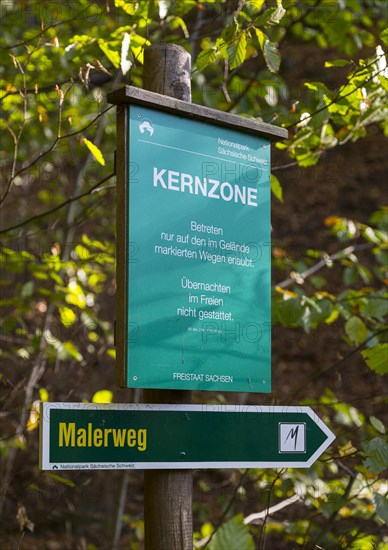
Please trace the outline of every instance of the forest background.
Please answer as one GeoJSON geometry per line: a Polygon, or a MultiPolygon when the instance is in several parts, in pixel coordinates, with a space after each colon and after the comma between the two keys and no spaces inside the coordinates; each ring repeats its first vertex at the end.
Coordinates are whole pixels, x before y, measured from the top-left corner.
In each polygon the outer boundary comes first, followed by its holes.
{"type": "Polygon", "coordinates": [[[377,0],[242,0],[220,1],[183,0],[22,1],[6,0],[1,3],[1,146],[0,232],[1,238],[1,468],[1,547],[63,549],[144,548],[142,472],[40,472],[38,466],[38,401],[129,402],[136,396],[116,386],[113,336],[115,285],[115,184],[113,160],[115,144],[115,108],[106,102],[107,93],[125,83],[141,87],[144,47],[162,42],[180,44],[192,54],[192,102],[286,127],[290,138],[273,146],[272,192],[273,322],[273,390],[270,395],[194,394],[194,402],[310,405],[336,434],[336,441],[311,469],[194,471],[194,536],[197,549],[309,548],[384,549],[388,542],[386,409],[387,337],[387,123],[388,68],[385,52],[388,42],[386,2],[377,0]]]}

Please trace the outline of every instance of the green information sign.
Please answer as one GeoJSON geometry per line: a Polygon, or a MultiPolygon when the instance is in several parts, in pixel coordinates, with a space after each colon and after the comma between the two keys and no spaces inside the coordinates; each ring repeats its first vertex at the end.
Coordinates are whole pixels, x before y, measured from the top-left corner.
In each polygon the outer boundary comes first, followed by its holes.
{"type": "Polygon", "coordinates": [[[310,467],[335,438],[333,434],[309,407],[294,407],[195,405],[160,405],[114,404],[106,405],[78,403],[42,403],[41,413],[40,464],[43,470],[119,469],[238,468],[310,467]]]}
{"type": "Polygon", "coordinates": [[[215,119],[217,112],[182,102],[163,99],[162,106],[154,99],[164,97],[144,91],[141,99],[130,93],[126,96],[128,103],[120,106],[118,125],[125,148],[118,160],[118,174],[124,161],[123,177],[118,177],[119,192],[118,219],[118,330],[117,334],[118,362],[124,366],[124,384],[129,387],[187,389],[250,392],[271,392],[270,291],[270,140],[272,127],[225,114],[222,121],[215,119]]]}

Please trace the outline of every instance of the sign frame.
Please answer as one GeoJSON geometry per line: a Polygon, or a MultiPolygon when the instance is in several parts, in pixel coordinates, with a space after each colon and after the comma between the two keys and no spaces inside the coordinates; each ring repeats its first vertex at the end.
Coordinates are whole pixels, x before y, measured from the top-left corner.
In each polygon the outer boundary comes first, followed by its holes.
{"type": "MultiPolygon", "coordinates": [[[[309,468],[335,439],[335,435],[309,407],[218,405],[105,404],[85,403],[47,403],[41,403],[40,452],[40,468],[45,470],[142,469],[255,468],[309,468]],[[147,436],[149,446],[166,445],[176,446],[168,455],[175,456],[178,460],[159,461],[157,456],[143,461],[122,461],[122,453],[116,461],[114,456],[105,461],[100,458],[95,462],[87,460],[50,460],[50,452],[58,454],[59,445],[54,444],[50,435],[62,413],[73,420],[80,413],[88,418],[81,420],[81,425],[86,426],[86,422],[95,422],[100,433],[102,426],[107,426],[107,431],[114,426],[141,426],[152,430],[147,436]],[[214,459],[214,449],[210,449],[206,442],[214,439],[222,444],[224,448],[217,447],[215,452],[228,457],[234,453],[246,455],[252,452],[262,452],[268,457],[272,453],[275,459],[263,460],[191,460],[192,453],[210,453],[214,459]],[[301,426],[305,427],[302,440],[297,441],[296,432],[301,426]],[[270,428],[274,426],[278,433],[268,433],[268,423],[270,428]],[[123,424],[123,416],[131,420],[132,424],[123,424]],[[229,433],[234,429],[238,429],[238,436],[229,433]],[[146,425],[144,419],[149,414],[150,422],[146,425]],[[228,444],[228,439],[232,435],[233,445],[228,444]],[[52,417],[52,411],[57,412],[56,419],[52,417]],[[307,450],[310,444],[313,448],[313,452],[307,450]],[[318,442],[308,439],[318,437],[318,442]],[[213,430],[218,430],[217,434],[209,433],[213,430]],[[164,443],[167,437],[170,443],[164,443]],[[255,434],[255,429],[262,432],[255,434]],[[252,441],[256,437],[257,443],[252,441]]],[[[84,450],[78,451],[81,455],[84,451],[96,457],[101,450],[93,448],[89,452],[85,441],[84,450]]],[[[68,444],[63,446],[63,456],[69,453],[68,444]]],[[[166,451],[157,449],[151,452],[162,454],[166,451]]]]}
{"type": "Polygon", "coordinates": [[[129,242],[129,202],[130,184],[129,141],[129,126],[128,105],[135,105],[154,109],[161,112],[168,113],[191,120],[203,122],[226,129],[237,130],[251,136],[262,137],[268,140],[284,139],[289,135],[286,129],[239,116],[208,108],[130,86],[126,86],[109,94],[108,101],[117,105],[117,149],[116,158],[117,192],[117,282],[115,337],[117,371],[120,385],[129,388],[169,389],[190,390],[195,389],[213,391],[266,392],[271,392],[270,383],[260,388],[247,383],[242,387],[238,387],[227,384],[196,387],[191,383],[180,380],[178,384],[173,381],[161,383],[157,380],[150,382],[144,383],[139,380],[135,381],[137,377],[128,374],[129,355],[130,355],[128,337],[131,333],[137,331],[136,326],[132,326],[128,315],[129,305],[129,296],[128,285],[131,256],[136,252],[134,243],[129,242]]]}

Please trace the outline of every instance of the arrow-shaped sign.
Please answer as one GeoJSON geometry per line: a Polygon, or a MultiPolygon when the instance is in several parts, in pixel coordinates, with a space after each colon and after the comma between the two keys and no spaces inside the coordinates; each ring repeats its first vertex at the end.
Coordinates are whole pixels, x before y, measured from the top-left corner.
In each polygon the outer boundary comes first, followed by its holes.
{"type": "Polygon", "coordinates": [[[237,468],[310,467],[336,437],[309,407],[194,405],[161,405],[65,403],[41,403],[41,469],[116,469],[237,468]]]}

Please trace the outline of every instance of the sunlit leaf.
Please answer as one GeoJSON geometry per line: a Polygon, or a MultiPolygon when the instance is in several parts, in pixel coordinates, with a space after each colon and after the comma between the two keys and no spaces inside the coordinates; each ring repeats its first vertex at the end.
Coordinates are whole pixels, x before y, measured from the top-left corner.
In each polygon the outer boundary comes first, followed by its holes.
{"type": "Polygon", "coordinates": [[[241,32],[233,41],[228,48],[229,60],[230,69],[233,69],[239,66],[244,62],[246,54],[247,40],[245,32],[241,32]]]}
{"type": "Polygon", "coordinates": [[[277,0],[277,6],[273,11],[268,21],[269,24],[273,25],[277,25],[283,17],[285,15],[286,11],[283,7],[281,1],[282,0],[277,0]]]}
{"type": "Polygon", "coordinates": [[[253,7],[255,9],[259,11],[260,11],[263,5],[265,0],[249,0],[249,5],[253,7]]]}
{"type": "Polygon", "coordinates": [[[65,306],[59,308],[59,311],[62,324],[66,327],[71,326],[75,322],[77,318],[73,310],[65,306]]]}
{"type": "Polygon", "coordinates": [[[49,400],[49,395],[48,391],[44,388],[40,388],[39,391],[40,400],[44,402],[48,402],[49,400]]]}
{"type": "Polygon", "coordinates": [[[111,403],[113,398],[113,394],[111,391],[107,390],[99,390],[93,395],[92,400],[93,403],[111,403]]]}
{"type": "Polygon", "coordinates": [[[277,177],[273,174],[271,174],[270,179],[271,190],[275,197],[281,202],[283,202],[283,192],[282,187],[277,177]]]}
{"type": "Polygon", "coordinates": [[[199,55],[197,59],[196,64],[198,70],[201,71],[207,66],[216,61],[217,56],[216,52],[214,48],[209,48],[207,49],[202,51],[199,55]]]}
{"type": "Polygon", "coordinates": [[[107,355],[114,359],[116,359],[116,349],[112,348],[111,348],[106,351],[107,355]]]}
{"type": "Polygon", "coordinates": [[[116,69],[119,68],[120,64],[120,56],[117,50],[112,50],[106,42],[102,39],[98,40],[98,44],[101,50],[116,69]]]}
{"type": "Polygon", "coordinates": [[[385,28],[380,35],[381,40],[386,44],[388,45],[388,28],[385,28]]]}
{"type": "Polygon", "coordinates": [[[264,51],[264,47],[267,37],[263,32],[261,29],[255,27],[255,33],[259,43],[261,50],[264,51]]]}
{"type": "Polygon", "coordinates": [[[116,0],[114,1],[115,7],[117,7],[123,9],[123,10],[126,14],[131,15],[131,16],[135,14],[139,6],[138,2],[134,1],[124,0],[116,0]]]}
{"type": "Polygon", "coordinates": [[[72,341],[67,341],[63,343],[64,350],[72,357],[77,361],[80,362],[83,358],[81,354],[75,345],[72,341]]]}
{"type": "Polygon", "coordinates": [[[171,16],[167,18],[167,22],[169,23],[171,28],[174,29],[180,28],[183,32],[185,38],[188,39],[189,37],[189,33],[186,25],[184,21],[181,17],[175,16],[171,16]]]}
{"type": "Polygon", "coordinates": [[[325,67],[329,68],[334,67],[342,67],[350,64],[351,62],[351,61],[344,59],[336,59],[338,60],[326,61],[325,63],[325,67]]]}
{"type": "Polygon", "coordinates": [[[86,138],[83,139],[83,140],[85,144],[90,151],[91,153],[94,157],[101,165],[105,165],[105,161],[103,156],[99,148],[96,146],[86,138]]]}

